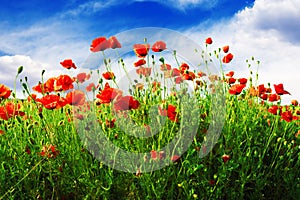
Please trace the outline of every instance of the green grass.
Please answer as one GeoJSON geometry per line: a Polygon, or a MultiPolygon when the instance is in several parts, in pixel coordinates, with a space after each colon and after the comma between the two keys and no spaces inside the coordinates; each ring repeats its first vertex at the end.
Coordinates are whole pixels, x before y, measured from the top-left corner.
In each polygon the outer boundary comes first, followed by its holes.
{"type": "MultiPolygon", "coordinates": [[[[215,123],[213,116],[214,111],[223,108],[213,107],[220,104],[212,104],[213,94],[209,92],[208,80],[200,89],[194,91],[195,98],[197,103],[195,108],[193,104],[185,104],[178,90],[176,96],[164,96],[164,87],[160,88],[153,92],[150,86],[140,90],[132,90],[131,95],[140,102],[140,106],[127,112],[129,118],[118,117],[112,110],[112,103],[97,105],[92,101],[91,107],[95,112],[82,112],[84,119],[72,121],[73,106],[67,105],[58,109],[49,110],[43,107],[40,103],[32,101],[19,102],[15,99],[2,99],[0,105],[3,106],[8,102],[20,103],[25,116],[18,115],[5,120],[0,119],[0,128],[4,133],[0,135],[0,199],[297,199],[300,195],[300,136],[295,136],[299,130],[299,119],[288,122],[282,119],[282,115],[275,115],[268,112],[268,108],[275,103],[266,101],[262,104],[260,98],[249,95],[250,82],[240,95],[230,95],[227,89],[231,86],[226,83],[222,84],[221,90],[225,92],[225,119],[220,136],[212,150],[204,157],[199,157],[203,141],[207,140],[207,130],[211,123],[215,123]],[[170,142],[179,133],[195,131],[191,144],[181,156],[179,160],[159,170],[143,173],[144,162],[154,163],[158,162],[149,157],[140,161],[141,171],[136,168],[136,173],[119,171],[95,158],[95,154],[105,156],[105,151],[95,139],[100,130],[104,132],[105,136],[115,145],[130,152],[148,152],[159,149],[170,142]],[[171,104],[177,107],[179,122],[190,119],[191,123],[180,124],[160,115],[157,110],[150,110],[159,106],[165,106],[171,104]],[[152,124],[157,125],[163,124],[162,128],[152,127],[153,131],[158,131],[156,135],[146,138],[140,138],[126,134],[136,126],[136,131],[144,130],[144,124],[152,124]],[[105,121],[116,118],[115,127],[109,127],[105,121]],[[93,152],[91,145],[96,145],[102,152],[93,152]],[[222,158],[224,154],[231,158],[225,163],[222,158]],[[183,107],[190,112],[184,115],[183,107]],[[50,145],[56,146],[52,152],[50,145]]],[[[289,106],[295,117],[300,106],[289,106]]],[[[164,159],[168,160],[173,155],[167,154],[164,159]]],[[[147,83],[151,83],[150,79],[142,79],[147,83]]],[[[30,88],[25,84],[24,89],[30,88]]]]}

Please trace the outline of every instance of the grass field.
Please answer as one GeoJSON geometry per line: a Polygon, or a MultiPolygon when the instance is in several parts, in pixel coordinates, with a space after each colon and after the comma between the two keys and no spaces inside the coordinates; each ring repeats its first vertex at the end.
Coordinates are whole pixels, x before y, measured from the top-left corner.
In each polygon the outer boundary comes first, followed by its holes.
{"type": "MultiPolygon", "coordinates": [[[[228,45],[210,52],[212,41],[208,38],[205,42],[205,53],[219,61],[221,73],[217,75],[191,68],[176,58],[177,63],[169,65],[167,60],[158,57],[167,48],[162,40],[154,44],[141,43],[132,47],[138,59],[133,65],[127,67],[120,58],[120,67],[127,74],[128,68],[134,68],[139,78],[134,80],[129,91],[122,91],[108,58],[105,58],[105,72],[81,73],[74,77],[65,74],[45,80],[41,76],[41,82],[34,86],[27,85],[27,77],[20,82],[28,99],[21,101],[15,98],[16,88],[11,89],[0,83],[0,199],[298,199],[300,195],[300,108],[296,99],[289,105],[281,105],[281,95],[289,95],[280,82],[262,85],[257,85],[257,74],[252,74],[252,69],[261,63],[253,58],[247,60],[246,65],[249,69],[249,77],[240,77],[232,72],[222,70],[235,58],[229,51],[228,45]],[[109,147],[109,142],[125,151],[144,155],[131,161],[121,157],[117,149],[114,153],[109,147]],[[164,148],[174,140],[179,142],[174,147],[164,148]],[[188,91],[187,84],[192,87],[192,91],[188,91]],[[206,143],[209,139],[213,145],[206,143]],[[210,137],[215,133],[215,138],[210,137]]],[[[104,56],[107,49],[117,50],[122,47],[117,38],[112,37],[107,40],[100,37],[92,41],[91,52],[102,52],[104,56]]],[[[77,67],[71,59],[61,62],[62,67],[72,70],[77,67]]],[[[20,66],[15,81],[16,85],[23,70],[20,66]]],[[[201,60],[198,64],[205,66],[209,61],[201,60]]]]}

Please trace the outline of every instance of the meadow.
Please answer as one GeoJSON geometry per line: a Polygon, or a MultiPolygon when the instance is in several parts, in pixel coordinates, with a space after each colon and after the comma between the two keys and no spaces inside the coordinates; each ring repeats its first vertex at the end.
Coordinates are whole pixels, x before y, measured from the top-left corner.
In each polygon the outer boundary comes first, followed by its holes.
{"type": "MultiPolygon", "coordinates": [[[[231,62],[238,53],[233,54],[228,46],[212,49],[213,41],[211,37],[204,40],[204,51],[199,52],[203,59],[198,62],[204,70],[193,68],[176,57],[176,52],[173,52],[175,64],[169,64],[169,60],[159,56],[169,46],[162,40],[149,45],[146,41],[133,45],[132,49],[137,60],[128,67],[121,57],[118,62],[120,68],[130,78],[128,71],[131,67],[138,76],[129,86],[129,91],[123,91],[116,79],[117,73],[113,71],[112,64],[105,54],[107,50],[117,51],[123,46],[114,35],[108,38],[100,37],[92,41],[89,51],[103,54],[105,71],[82,72],[74,77],[63,73],[44,81],[45,70],[41,72],[41,81],[34,86],[27,84],[30,77],[18,78],[24,69],[21,65],[16,73],[14,89],[0,83],[0,199],[298,199],[300,195],[300,106],[297,100],[293,100],[289,105],[282,105],[281,100],[282,95],[289,95],[288,89],[278,79],[278,83],[257,84],[258,74],[253,73],[260,62],[252,58],[245,61],[245,67],[249,69],[249,77],[240,77],[232,71],[226,71],[226,65],[231,62]],[[220,74],[212,74],[205,70],[211,58],[218,59],[220,74]],[[16,98],[16,84],[21,84],[27,99],[23,100],[16,98]]],[[[79,67],[69,58],[59,63],[69,72],[79,67]]]]}

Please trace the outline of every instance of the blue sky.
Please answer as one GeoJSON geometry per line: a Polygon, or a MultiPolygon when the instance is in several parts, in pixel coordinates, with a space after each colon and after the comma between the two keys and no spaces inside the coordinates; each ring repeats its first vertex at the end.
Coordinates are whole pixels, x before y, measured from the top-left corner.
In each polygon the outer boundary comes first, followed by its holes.
{"type": "Polygon", "coordinates": [[[79,65],[89,56],[89,46],[93,38],[100,36],[110,36],[129,29],[145,27],[161,27],[178,31],[200,43],[207,37],[213,37],[215,48],[229,44],[236,57],[228,69],[236,70],[238,76],[248,76],[249,72],[244,61],[254,55],[262,63],[259,69],[261,81],[275,83],[284,82],[286,89],[293,94],[292,98],[300,100],[300,90],[295,86],[299,84],[299,79],[295,74],[299,74],[300,26],[300,0],[193,0],[166,0],[162,1],[154,0],[150,1],[138,0],[110,0],[106,1],[98,0],[83,1],[77,0],[33,0],[29,1],[2,0],[0,10],[0,67],[1,71],[0,82],[12,86],[12,80],[19,65],[24,65],[25,69],[24,74],[31,78],[30,83],[35,84],[40,78],[40,71],[45,68],[49,77],[63,72],[58,62],[66,58],[71,58],[79,65]]]}

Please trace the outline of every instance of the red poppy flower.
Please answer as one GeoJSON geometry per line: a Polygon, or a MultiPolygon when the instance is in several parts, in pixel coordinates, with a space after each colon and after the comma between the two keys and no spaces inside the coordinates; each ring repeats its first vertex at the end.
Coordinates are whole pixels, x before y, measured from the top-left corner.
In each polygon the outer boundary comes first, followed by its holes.
{"type": "Polygon", "coordinates": [[[133,49],[135,53],[137,56],[138,57],[145,57],[148,53],[150,46],[149,44],[135,44],[133,47],[133,49]]]}
{"type": "Polygon", "coordinates": [[[67,103],[67,101],[63,98],[57,95],[51,94],[47,94],[49,95],[46,95],[41,98],[37,99],[38,102],[42,103],[45,108],[48,109],[58,109],[64,107],[67,103]]]}
{"type": "Polygon", "coordinates": [[[206,38],[205,43],[208,44],[212,44],[212,42],[213,42],[211,37],[207,37],[209,38],[206,38]]]}
{"type": "Polygon", "coordinates": [[[48,79],[44,84],[40,83],[32,88],[35,91],[39,93],[49,93],[55,91],[54,89],[54,85],[56,80],[56,78],[52,77],[48,79]]]}
{"type": "Polygon", "coordinates": [[[268,94],[264,93],[262,93],[259,97],[264,100],[267,100],[268,98],[268,94]]]}
{"type": "Polygon", "coordinates": [[[298,106],[298,101],[296,100],[291,100],[291,104],[295,106],[298,106]]]}
{"type": "Polygon", "coordinates": [[[90,49],[92,52],[96,52],[103,51],[110,48],[110,42],[104,37],[101,37],[97,38],[93,40],[91,46],[90,44],[90,49]]]}
{"type": "Polygon", "coordinates": [[[182,79],[185,80],[194,80],[196,77],[194,73],[190,71],[186,71],[183,75],[182,73],[182,79]]]}
{"type": "Polygon", "coordinates": [[[141,66],[147,63],[146,62],[144,59],[141,59],[139,60],[135,62],[134,61],[134,66],[137,67],[141,66]]]}
{"type": "Polygon", "coordinates": [[[83,91],[79,90],[74,90],[70,92],[66,95],[66,100],[68,104],[76,106],[83,105],[85,102],[85,93],[83,91]]]}
{"type": "Polygon", "coordinates": [[[79,83],[82,83],[86,81],[87,80],[89,80],[91,75],[89,74],[87,74],[84,72],[77,74],[76,78],[79,83]]]}
{"type": "Polygon", "coordinates": [[[232,56],[234,55],[230,53],[228,54],[227,55],[223,57],[222,61],[223,63],[227,63],[231,62],[234,56],[232,56]]]}
{"type": "Polygon", "coordinates": [[[75,80],[75,78],[72,78],[68,75],[60,75],[60,76],[56,78],[56,81],[54,85],[54,90],[57,91],[66,91],[70,89],[73,89],[74,88],[73,83],[75,80]]]}
{"type": "Polygon", "coordinates": [[[20,111],[21,104],[20,106],[20,104],[16,104],[11,102],[9,102],[4,105],[5,106],[0,106],[0,118],[4,119],[2,120],[7,120],[12,117],[17,116],[24,116],[25,114],[24,112],[20,111]]]}
{"type": "Polygon", "coordinates": [[[262,84],[258,86],[258,91],[259,95],[266,92],[266,87],[265,89],[264,84],[262,84]]]}
{"type": "Polygon", "coordinates": [[[151,150],[150,155],[151,153],[151,157],[153,160],[157,160],[157,152],[155,150],[151,150]]]}
{"type": "Polygon", "coordinates": [[[173,68],[173,69],[165,71],[164,72],[164,77],[167,78],[176,77],[181,75],[181,73],[177,68],[173,68]]]}
{"type": "Polygon", "coordinates": [[[59,156],[60,151],[58,151],[54,145],[51,144],[46,146],[45,144],[42,148],[42,151],[40,153],[41,156],[47,156],[49,158],[56,158],[57,156],[58,154],[59,156]]]}
{"type": "Polygon", "coordinates": [[[6,86],[2,84],[0,84],[0,98],[4,98],[4,99],[8,98],[11,94],[11,90],[6,86]]]}
{"type": "Polygon", "coordinates": [[[293,115],[291,111],[284,111],[286,112],[282,112],[281,115],[281,119],[286,120],[284,121],[290,122],[294,119],[293,115]]]}
{"type": "Polygon", "coordinates": [[[268,97],[268,101],[272,102],[277,101],[281,100],[280,99],[280,96],[276,94],[270,94],[268,97]]]}
{"type": "Polygon", "coordinates": [[[178,113],[176,111],[176,107],[171,104],[169,104],[168,107],[167,111],[167,115],[170,120],[174,122],[178,122],[178,113]]]}
{"type": "Polygon", "coordinates": [[[160,115],[163,116],[167,116],[167,109],[164,109],[159,106],[158,109],[160,115]]]}
{"type": "Polygon", "coordinates": [[[102,74],[103,78],[107,80],[111,80],[115,78],[115,76],[113,72],[110,72],[108,71],[102,74]]]}
{"type": "Polygon", "coordinates": [[[96,87],[94,83],[90,83],[86,88],[86,91],[89,92],[93,90],[93,91],[97,89],[98,87],[97,85],[96,87]]]}
{"type": "Polygon", "coordinates": [[[182,63],[179,68],[179,70],[183,73],[185,71],[189,69],[189,65],[186,63],[182,63]]]}
{"type": "Polygon", "coordinates": [[[206,76],[206,73],[205,73],[201,71],[200,70],[197,74],[199,78],[200,77],[206,76]]]}
{"type": "Polygon", "coordinates": [[[154,81],[152,83],[152,91],[154,91],[158,89],[159,87],[160,89],[161,83],[160,82],[154,81]]]}
{"type": "Polygon", "coordinates": [[[115,36],[111,36],[108,40],[110,48],[114,49],[119,48],[121,48],[121,44],[120,43],[115,36]]]}
{"type": "Polygon", "coordinates": [[[184,81],[182,77],[180,76],[179,76],[175,78],[175,83],[178,84],[182,83],[184,81]]]}
{"type": "Polygon", "coordinates": [[[229,46],[227,45],[225,46],[223,46],[222,49],[224,53],[228,53],[229,49],[229,46]]]}
{"type": "Polygon", "coordinates": [[[127,110],[136,109],[138,108],[140,104],[138,100],[135,99],[131,96],[125,96],[117,98],[115,104],[114,102],[114,107],[115,111],[127,110]]]}
{"type": "Polygon", "coordinates": [[[233,77],[234,75],[234,71],[230,71],[226,74],[225,75],[229,77],[233,77]]]}
{"type": "Polygon", "coordinates": [[[180,158],[180,156],[178,155],[174,155],[171,157],[171,161],[174,162],[178,162],[180,158]]]}
{"type": "Polygon", "coordinates": [[[271,114],[277,115],[278,114],[278,110],[279,108],[281,113],[281,111],[280,107],[276,106],[278,105],[273,105],[269,107],[268,112],[273,113],[271,114]]]}
{"type": "Polygon", "coordinates": [[[151,75],[151,72],[152,68],[140,67],[140,68],[136,70],[136,73],[140,75],[140,74],[146,76],[144,77],[149,76],[151,75]]]}
{"type": "Polygon", "coordinates": [[[0,129],[0,136],[5,134],[5,131],[4,131],[0,129]]]}
{"type": "Polygon", "coordinates": [[[118,89],[112,88],[110,87],[108,83],[106,83],[104,89],[100,91],[100,93],[95,96],[100,100],[100,103],[109,103],[114,100],[117,96],[121,96],[122,95],[122,91],[118,89]]]}
{"type": "Polygon", "coordinates": [[[233,95],[237,95],[241,93],[245,86],[244,84],[235,84],[234,86],[233,84],[229,90],[229,93],[233,95]]]}
{"type": "Polygon", "coordinates": [[[72,60],[73,59],[66,59],[63,61],[59,63],[65,68],[68,69],[74,68],[75,70],[77,68],[75,64],[72,60]]]}
{"type": "Polygon", "coordinates": [[[160,70],[163,71],[171,70],[171,68],[172,68],[170,64],[164,64],[160,65],[160,70]]]}
{"type": "Polygon", "coordinates": [[[158,151],[152,150],[151,149],[150,155],[151,153],[151,157],[153,160],[157,160],[159,158],[161,160],[165,158],[165,156],[166,156],[164,151],[156,152],[158,151]]]}
{"type": "Polygon", "coordinates": [[[275,83],[274,85],[275,91],[278,95],[289,94],[290,96],[290,93],[288,91],[284,90],[283,85],[282,83],[277,85],[275,83]]]}
{"type": "Polygon", "coordinates": [[[155,52],[160,52],[166,49],[166,43],[162,41],[159,41],[155,42],[152,46],[152,51],[155,52]]]}
{"type": "Polygon", "coordinates": [[[225,155],[222,156],[222,159],[224,163],[225,163],[230,160],[230,156],[225,154],[225,155]]]}
{"type": "Polygon", "coordinates": [[[231,77],[227,79],[227,82],[230,84],[232,84],[236,82],[236,79],[232,77],[231,77]]]}
{"type": "Polygon", "coordinates": [[[246,84],[247,83],[247,79],[245,78],[240,78],[237,80],[241,83],[239,84],[246,84]]]}

